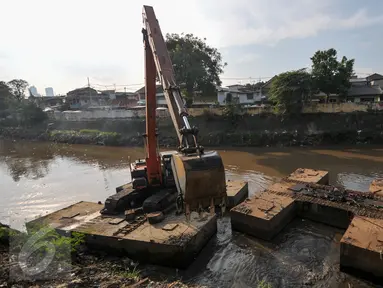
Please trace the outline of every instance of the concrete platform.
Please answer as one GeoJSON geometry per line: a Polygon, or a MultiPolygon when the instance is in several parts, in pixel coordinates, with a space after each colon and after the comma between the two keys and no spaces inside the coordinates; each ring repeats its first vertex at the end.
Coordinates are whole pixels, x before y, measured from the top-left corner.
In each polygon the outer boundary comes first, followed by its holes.
{"type": "Polygon", "coordinates": [[[233,229],[266,240],[270,240],[280,232],[295,216],[295,211],[294,200],[291,198],[265,192],[250,199],[249,199],[230,210],[231,218],[231,222],[233,229]]]}
{"type": "Polygon", "coordinates": [[[341,239],[340,264],[342,271],[351,272],[378,283],[383,283],[383,220],[356,216],[352,221],[349,227],[341,239]]]}
{"type": "Polygon", "coordinates": [[[27,223],[27,228],[33,225],[48,225],[54,228],[60,233],[70,234],[70,232],[78,232],[86,234],[86,243],[93,247],[125,254],[134,260],[140,261],[142,263],[150,263],[181,268],[187,267],[194,259],[199,252],[216,232],[217,228],[217,220],[215,215],[204,213],[201,219],[197,213],[193,212],[189,224],[186,220],[185,216],[166,215],[165,219],[161,222],[153,225],[149,223],[144,215],[137,216],[135,221],[131,222],[126,221],[124,216],[118,216],[114,217],[101,215],[99,211],[103,206],[96,203],[86,202],[80,202],[66,208],[27,223]]]}
{"type": "Polygon", "coordinates": [[[228,201],[227,207],[230,209],[244,201],[248,198],[248,183],[244,181],[234,180],[227,180],[226,185],[228,201]]]}
{"type": "Polygon", "coordinates": [[[377,179],[373,180],[371,184],[370,183],[369,191],[379,196],[383,196],[383,179],[379,178],[381,179],[377,179]]]}
{"type": "Polygon", "coordinates": [[[293,191],[289,190],[299,182],[312,183],[328,183],[328,172],[310,169],[305,169],[299,168],[286,179],[289,181],[283,181],[273,184],[261,194],[255,196],[241,204],[239,204],[230,210],[232,229],[266,240],[270,240],[280,232],[296,215],[296,204],[293,198],[293,191]]]}
{"type": "Polygon", "coordinates": [[[294,173],[278,182],[271,185],[261,193],[232,208],[230,212],[231,216],[232,228],[261,239],[270,240],[277,234],[296,216],[308,219],[347,230],[341,241],[341,249],[340,262],[342,270],[351,272],[357,276],[361,274],[370,280],[383,283],[383,201],[381,193],[383,181],[377,179],[370,186],[370,193],[349,190],[327,185],[329,176],[327,172],[308,169],[298,169],[294,173]]]}
{"type": "Polygon", "coordinates": [[[303,168],[298,168],[298,169],[289,175],[288,179],[299,182],[314,183],[318,184],[327,185],[329,184],[329,175],[328,171],[319,170],[303,168]]]}

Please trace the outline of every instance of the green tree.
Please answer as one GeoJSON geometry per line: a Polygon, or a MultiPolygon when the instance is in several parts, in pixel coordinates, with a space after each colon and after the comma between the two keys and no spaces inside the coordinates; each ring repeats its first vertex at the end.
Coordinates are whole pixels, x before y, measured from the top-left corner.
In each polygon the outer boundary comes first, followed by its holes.
{"type": "Polygon", "coordinates": [[[3,81],[0,81],[0,110],[3,110],[7,108],[8,107],[8,103],[12,96],[11,90],[7,83],[3,81]]]}
{"type": "Polygon", "coordinates": [[[330,49],[321,51],[322,50],[318,50],[311,58],[312,64],[312,69],[313,83],[315,88],[318,92],[321,91],[326,94],[326,104],[330,94],[339,94],[339,100],[347,98],[347,92],[351,86],[350,82],[350,78],[354,75],[353,69],[354,63],[354,59],[347,59],[344,55],[340,61],[337,60],[337,51],[333,48],[330,49]]]}
{"type": "Polygon", "coordinates": [[[260,82],[258,82],[254,84],[249,83],[245,84],[246,89],[250,90],[251,91],[255,91],[261,88],[265,83],[262,81],[260,82]]]}
{"type": "Polygon", "coordinates": [[[32,125],[40,123],[44,121],[48,118],[46,113],[33,102],[31,101],[27,101],[23,102],[18,105],[18,109],[20,113],[22,123],[25,125],[32,125]]]}
{"type": "Polygon", "coordinates": [[[221,54],[217,49],[211,47],[206,44],[206,39],[201,39],[191,34],[166,34],[166,40],[167,48],[169,52],[174,68],[176,80],[179,85],[180,86],[187,101],[190,101],[196,91],[200,92],[203,96],[215,94],[216,86],[222,85],[219,75],[223,73],[223,69],[228,63],[223,63],[221,54]]]}
{"type": "Polygon", "coordinates": [[[27,81],[20,79],[15,79],[8,82],[8,85],[11,89],[12,93],[16,100],[20,102],[21,101],[24,99],[25,99],[25,91],[28,86],[29,85],[27,81]]]}
{"type": "Polygon", "coordinates": [[[270,95],[269,99],[273,102],[278,113],[283,114],[289,114],[300,113],[304,102],[309,100],[311,95],[312,80],[311,76],[308,72],[303,69],[281,73],[276,76],[272,82],[270,90],[270,95]]]}

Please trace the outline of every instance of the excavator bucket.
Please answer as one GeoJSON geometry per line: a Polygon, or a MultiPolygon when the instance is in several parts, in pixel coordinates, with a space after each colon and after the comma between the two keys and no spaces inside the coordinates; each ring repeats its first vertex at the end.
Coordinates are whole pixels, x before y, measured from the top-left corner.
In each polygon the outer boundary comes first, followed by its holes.
{"type": "Polygon", "coordinates": [[[223,213],[226,206],[227,197],[224,165],[220,156],[216,151],[210,151],[200,155],[184,155],[180,153],[174,154],[172,157],[172,169],[178,192],[183,198],[186,215],[187,215],[192,211],[199,211],[210,207],[210,212],[214,212],[214,207],[218,205],[222,207],[223,213]]]}

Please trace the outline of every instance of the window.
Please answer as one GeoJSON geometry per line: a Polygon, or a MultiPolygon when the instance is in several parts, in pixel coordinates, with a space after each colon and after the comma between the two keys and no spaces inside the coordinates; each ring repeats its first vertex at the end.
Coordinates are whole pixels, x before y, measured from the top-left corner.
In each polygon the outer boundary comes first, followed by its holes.
{"type": "Polygon", "coordinates": [[[226,96],[225,102],[228,103],[232,103],[233,99],[233,95],[231,93],[227,93],[226,96]]]}
{"type": "Polygon", "coordinates": [[[360,98],[360,102],[365,102],[363,103],[370,102],[374,102],[375,99],[371,97],[372,98],[368,97],[369,98],[366,97],[364,98],[360,98]]]}
{"type": "Polygon", "coordinates": [[[245,94],[247,95],[247,100],[253,100],[254,98],[254,93],[249,93],[245,94]]]}

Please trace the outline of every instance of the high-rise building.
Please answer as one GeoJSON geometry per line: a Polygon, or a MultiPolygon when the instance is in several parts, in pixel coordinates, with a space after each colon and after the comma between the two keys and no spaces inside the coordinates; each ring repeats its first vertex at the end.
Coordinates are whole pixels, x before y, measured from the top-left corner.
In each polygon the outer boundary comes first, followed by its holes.
{"type": "Polygon", "coordinates": [[[37,88],[35,86],[31,86],[29,89],[31,95],[36,97],[40,96],[38,93],[37,88]]]}
{"type": "Polygon", "coordinates": [[[46,89],[45,87],[45,92],[46,96],[51,97],[55,96],[54,95],[54,92],[52,87],[47,87],[46,89]]]}

